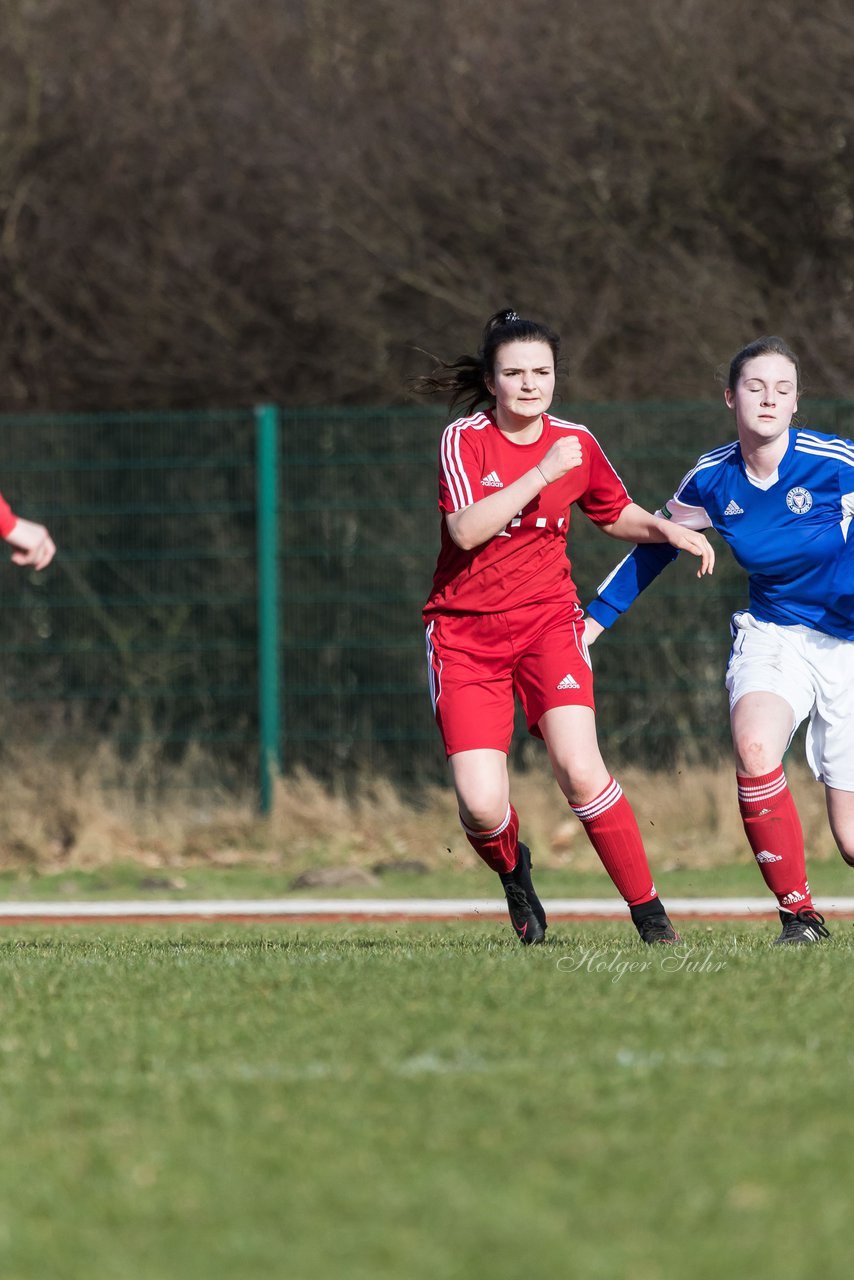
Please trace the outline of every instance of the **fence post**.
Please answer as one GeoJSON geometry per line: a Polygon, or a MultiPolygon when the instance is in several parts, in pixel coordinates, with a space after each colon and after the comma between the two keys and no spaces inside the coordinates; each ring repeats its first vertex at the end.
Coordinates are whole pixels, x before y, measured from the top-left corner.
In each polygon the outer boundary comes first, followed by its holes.
{"type": "Polygon", "coordinates": [[[268,814],[272,806],[273,780],[281,765],[280,743],[281,723],[279,668],[279,575],[278,571],[279,451],[280,418],[278,408],[272,404],[255,407],[256,446],[257,607],[258,615],[259,808],[262,814],[268,814]]]}

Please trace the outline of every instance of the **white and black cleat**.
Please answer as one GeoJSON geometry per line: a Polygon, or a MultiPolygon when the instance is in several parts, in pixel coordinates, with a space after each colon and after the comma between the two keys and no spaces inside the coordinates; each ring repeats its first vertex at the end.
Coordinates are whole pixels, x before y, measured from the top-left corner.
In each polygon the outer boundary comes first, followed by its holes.
{"type": "Polygon", "coordinates": [[[831,937],[830,932],[825,926],[825,918],[812,908],[802,908],[795,913],[780,910],[779,914],[783,926],[781,934],[775,941],[774,945],[802,945],[818,943],[824,938],[831,937]]]}

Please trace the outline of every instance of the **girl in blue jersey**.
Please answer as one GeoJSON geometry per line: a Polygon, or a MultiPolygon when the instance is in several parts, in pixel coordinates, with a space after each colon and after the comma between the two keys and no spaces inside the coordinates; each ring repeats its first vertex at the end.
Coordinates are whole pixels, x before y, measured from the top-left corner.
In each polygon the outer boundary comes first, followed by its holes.
{"type": "MultiPolygon", "coordinates": [[[[732,615],[733,644],[726,675],[737,775],[739,807],[747,837],[767,886],[776,896],[783,928],[777,943],[814,943],[830,935],[813,904],[806,876],[802,828],[782,767],[782,758],[799,724],[807,718],[806,754],[815,777],[824,784],[830,826],[843,859],[854,867],[854,532],[848,534],[854,511],[854,442],[792,426],[799,390],[799,360],[779,337],[762,337],[745,347],[732,360],[724,399],[735,417],[738,439],[702,455],[661,513],[694,530],[716,528],[749,576],[749,608],[732,615]]],[[[668,543],[637,546],[600,587],[587,615],[586,638],[589,645],[678,554],[668,543]]]]}

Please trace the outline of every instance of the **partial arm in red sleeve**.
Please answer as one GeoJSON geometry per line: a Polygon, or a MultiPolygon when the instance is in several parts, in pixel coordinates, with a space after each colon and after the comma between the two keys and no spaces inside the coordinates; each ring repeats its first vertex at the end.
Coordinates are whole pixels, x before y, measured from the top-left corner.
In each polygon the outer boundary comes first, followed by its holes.
{"type": "Polygon", "coordinates": [[[0,495],[0,535],[13,549],[12,562],[23,567],[31,567],[39,571],[49,565],[55,554],[56,547],[48,531],[43,525],[15,516],[5,499],[0,495]]]}

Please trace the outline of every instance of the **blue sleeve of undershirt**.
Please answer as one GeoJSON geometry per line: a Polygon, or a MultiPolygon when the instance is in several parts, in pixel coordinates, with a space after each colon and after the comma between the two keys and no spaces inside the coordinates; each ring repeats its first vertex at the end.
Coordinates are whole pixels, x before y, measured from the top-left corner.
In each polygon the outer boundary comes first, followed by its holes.
{"type": "Polygon", "coordinates": [[[676,559],[680,552],[668,543],[652,543],[636,546],[612,572],[599,587],[596,595],[587,608],[586,613],[607,629],[624,613],[642,591],[648,587],[667,565],[676,559]]]}

